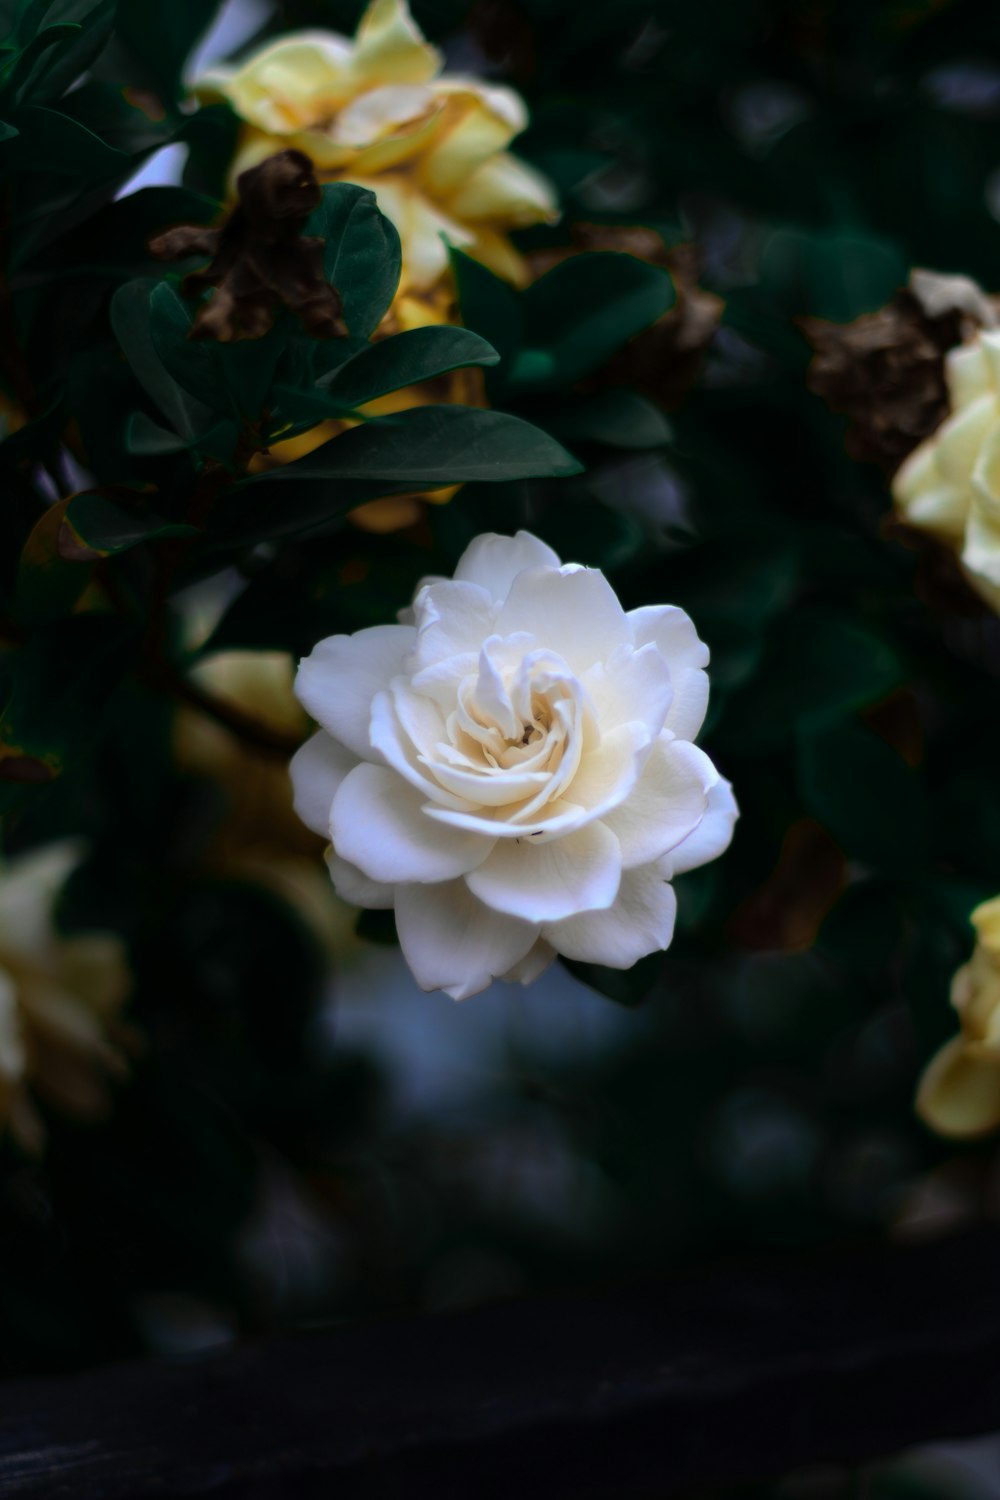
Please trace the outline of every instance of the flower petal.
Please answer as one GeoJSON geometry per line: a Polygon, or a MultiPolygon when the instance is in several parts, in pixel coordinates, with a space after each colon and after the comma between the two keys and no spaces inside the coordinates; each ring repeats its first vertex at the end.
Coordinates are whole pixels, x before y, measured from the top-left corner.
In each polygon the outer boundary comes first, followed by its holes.
{"type": "Polygon", "coordinates": [[[919,1084],[916,1100],[916,1112],[932,1130],[949,1137],[968,1138],[987,1133],[1000,1125],[1000,1057],[995,1050],[969,1043],[960,1035],[951,1039],[938,1051],[925,1070],[919,1084]]]}
{"type": "Polygon", "coordinates": [[[479,534],[468,546],[455,567],[454,578],[484,588],[492,600],[499,604],[505,600],[515,578],[527,569],[542,567],[560,568],[560,560],[552,549],[528,531],[520,530],[512,537],[489,533],[479,534]]]}
{"type": "Polygon", "coordinates": [[[488,859],[465,877],[471,891],[491,908],[534,922],[555,921],[580,911],[607,907],[615,900],[621,876],[621,856],[618,842],[611,830],[599,822],[591,822],[560,839],[539,842],[530,838],[499,840],[488,859]]]}
{"type": "Polygon", "coordinates": [[[565,568],[557,572],[552,567],[533,567],[517,574],[499,614],[496,629],[501,636],[518,631],[535,635],[540,646],[561,656],[574,672],[581,675],[596,663],[609,657],[617,647],[629,644],[631,636],[627,619],[611,586],[597,569],[565,568]]]}
{"type": "Polygon", "coordinates": [[[494,226],[517,228],[555,220],[559,215],[554,187],[548,178],[511,154],[503,152],[488,159],[462,183],[450,201],[450,211],[463,221],[485,221],[494,226]]]}
{"type": "Polygon", "coordinates": [[[415,641],[415,631],[412,626],[384,625],[363,629],[351,636],[339,635],[322,640],[299,665],[295,688],[299,700],[316,721],[362,759],[374,759],[370,735],[372,698],[403,670],[406,658],[415,641]]]}
{"type": "Polygon", "coordinates": [[[651,864],[624,872],[617,900],[606,910],[585,912],[556,923],[547,923],[543,929],[544,938],[566,957],[617,969],[627,969],[644,956],[668,947],[672,939],[676,909],[676,898],[672,887],[651,864]]]}
{"type": "Polygon", "coordinates": [[[297,815],[308,828],[325,838],[330,838],[330,818],[334,797],[342,782],[358,763],[357,757],[321,729],[304,743],[292,757],[289,768],[293,789],[293,806],[297,815]]]}
{"type": "Polygon", "coordinates": [[[967,488],[983,442],[987,434],[1000,418],[1000,402],[994,392],[975,400],[952,414],[935,433],[937,467],[942,477],[949,485],[967,488]]]}
{"type": "Polygon", "coordinates": [[[434,85],[434,92],[446,107],[441,132],[432,146],[421,158],[418,168],[419,175],[431,194],[439,197],[455,191],[481,164],[508,145],[513,136],[523,130],[527,122],[527,111],[517,95],[505,88],[490,88],[452,78],[443,78],[434,85]]]}
{"type": "Polygon", "coordinates": [[[983,343],[981,339],[968,344],[956,346],[947,354],[945,362],[945,376],[950,398],[951,409],[955,410],[986,394],[997,385],[983,343]]]}
{"type": "Polygon", "coordinates": [[[380,82],[419,83],[433,78],[441,66],[441,57],[435,48],[426,42],[411,15],[406,0],[372,0],[357,27],[353,69],[357,79],[376,79],[380,82]]]}
{"type": "Polygon", "coordinates": [[[599,662],[582,677],[594,704],[602,732],[629,722],[640,723],[647,727],[650,739],[655,739],[662,730],[674,697],[670,668],[657,644],[650,642],[636,650],[629,646],[614,652],[607,662],[599,662]]]}
{"type": "Polygon", "coordinates": [[[706,813],[708,791],[717,779],[717,773],[705,754],[690,743],[662,736],[652,748],[636,785],[628,797],[606,815],[604,820],[620,840],[624,868],[628,869],[643,865],[660,857],[687,838],[701,823],[706,813]]]}
{"type": "Polygon", "coordinates": [[[242,66],[232,70],[214,69],[195,81],[194,92],[203,103],[225,98],[243,120],[268,133],[282,135],[292,133],[328,117],[352,96],[350,42],[332,32],[302,31],[285,35],[250,57],[242,66]]]}
{"type": "Polygon", "coordinates": [[[485,640],[493,633],[496,608],[486,590],[478,584],[468,581],[443,580],[425,585],[418,593],[414,602],[414,614],[417,630],[414,664],[414,673],[457,655],[470,653],[477,658],[485,640]]]}
{"type": "Polygon", "coordinates": [[[333,802],[331,833],[335,851],[371,879],[386,883],[446,881],[473,869],[490,854],[491,841],[479,834],[433,824],[426,816],[421,796],[390,768],[361,763],[345,778],[333,802]]]}
{"type": "Polygon", "coordinates": [[[356,867],[340,857],[331,846],[326,852],[325,859],[336,892],[343,900],[367,909],[390,909],[394,906],[395,888],[390,884],[371,880],[356,867]]]}
{"type": "Polygon", "coordinates": [[[709,682],[704,669],[709,663],[709,649],[700,639],[692,622],[686,612],[674,606],[649,606],[628,612],[636,648],[652,641],[656,644],[670,669],[674,693],[673,703],[665,720],[665,726],[681,739],[694,740],[703,722],[708,700],[709,682]]]}
{"type": "Polygon", "coordinates": [[[707,792],[707,805],[704,817],[692,832],[658,861],[658,869],[668,879],[712,861],[724,852],[731,842],[739,812],[730,782],[720,777],[707,792]]]}
{"type": "Polygon", "coordinates": [[[497,977],[505,982],[512,983],[516,982],[524,986],[531,984],[549,968],[556,958],[556,951],[542,939],[538,939],[525,957],[505,973],[497,977]]]}
{"type": "Polygon", "coordinates": [[[481,904],[469,891],[464,881],[456,880],[442,884],[400,886],[395,903],[397,929],[403,954],[419,985],[426,990],[442,989],[456,1000],[465,999],[487,988],[493,978],[509,973],[534,948],[538,934],[537,926],[506,916],[481,904]]]}

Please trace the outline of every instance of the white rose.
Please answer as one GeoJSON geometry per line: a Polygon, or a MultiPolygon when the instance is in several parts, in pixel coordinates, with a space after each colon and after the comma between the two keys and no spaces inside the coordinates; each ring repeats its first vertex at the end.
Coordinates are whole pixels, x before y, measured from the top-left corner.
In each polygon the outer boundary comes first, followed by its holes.
{"type": "Polygon", "coordinates": [[[465,551],[452,580],[429,580],[416,592],[411,623],[376,627],[322,641],[300,665],[295,691],[321,728],[295,755],[291,767],[297,812],[309,826],[331,838],[330,869],[339,895],[362,906],[394,908],[402,951],[420,986],[464,999],[486,988],[494,977],[531,982],[559,955],[623,969],[671,942],[676,903],[670,879],[719,855],[730,842],[737,811],[730,786],[692,741],[703,721],[708,695],[707,650],[684,611],[665,605],[625,612],[600,571],[561,563],[549,547],[523,530],[513,538],[482,534],[465,551]]]}
{"type": "Polygon", "coordinates": [[[908,524],[925,529],[956,550],[970,583],[994,609],[1000,610],[1000,331],[985,329],[968,342],[950,351],[946,358],[946,377],[951,409],[949,417],[901,464],[891,487],[897,507],[908,524]]]}

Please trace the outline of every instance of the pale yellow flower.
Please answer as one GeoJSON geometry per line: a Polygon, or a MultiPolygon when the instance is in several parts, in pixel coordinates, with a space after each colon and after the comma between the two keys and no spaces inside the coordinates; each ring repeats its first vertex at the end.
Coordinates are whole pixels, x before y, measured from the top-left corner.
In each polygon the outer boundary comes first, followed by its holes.
{"type": "Polygon", "coordinates": [[[929,1126],[940,1134],[960,1138],[981,1135],[1000,1126],[1000,896],[979,905],[970,916],[978,938],[971,960],[955,973],[950,998],[959,1016],[961,1031],[941,1048],[924,1071],[917,1094],[917,1112],[929,1126]]]}
{"type": "Polygon", "coordinates": [[[0,1133],[8,1129],[29,1149],[39,1149],[45,1134],[35,1100],[38,1096],[66,1114],[92,1120],[105,1112],[109,1104],[108,1081],[125,1070],[125,1059],[112,1034],[130,984],[123,946],[116,936],[100,933],[60,937],[52,923],[53,900],[78,858],[74,846],[60,843],[10,861],[0,876],[0,1133]]]}
{"type": "MultiPolygon", "coordinates": [[[[946,355],[946,379],[951,408],[948,417],[903,463],[893,479],[892,493],[900,514],[908,524],[929,532],[956,552],[968,581],[993,609],[1000,610],[1000,329],[985,327],[946,355]]],[[[995,312],[980,293],[979,317],[995,322],[995,312]]]]}
{"type": "Polygon", "coordinates": [[[527,108],[514,90],[442,72],[442,58],[417,29],[405,0],[371,0],[353,40],[319,29],[291,33],[269,44],[236,67],[211,70],[195,82],[194,91],[202,102],[226,100],[244,122],[231,177],[279,150],[293,146],[310,156],[322,181],[346,181],[371,189],[400,234],[403,260],[399,299],[416,298],[405,309],[404,324],[421,321],[420,302],[448,272],[447,239],[513,283],[525,280],[524,264],[508,238],[511,230],[554,219],[557,207],[550,182],[505,149],[527,124],[527,108]]]}

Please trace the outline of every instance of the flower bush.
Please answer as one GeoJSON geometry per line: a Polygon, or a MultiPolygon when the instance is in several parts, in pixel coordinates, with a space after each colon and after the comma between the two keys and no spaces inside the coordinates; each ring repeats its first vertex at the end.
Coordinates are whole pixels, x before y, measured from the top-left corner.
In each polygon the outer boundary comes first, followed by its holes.
{"type": "Polygon", "coordinates": [[[321,727],[291,762],[297,807],[307,824],[331,837],[330,870],[339,893],[363,906],[394,907],[402,950],[420,984],[463,1000],[499,977],[531,983],[560,955],[622,969],[670,943],[676,913],[672,877],[718,856],[729,844],[737,811],[731,788],[694,743],[708,698],[707,651],[683,610],[653,605],[626,614],[599,571],[561,564],[552,549],[525,531],[515,537],[481,536],[463,553],[452,580],[428,580],[414,597],[413,622],[323,640],[299,666],[296,692],[321,727]]]}

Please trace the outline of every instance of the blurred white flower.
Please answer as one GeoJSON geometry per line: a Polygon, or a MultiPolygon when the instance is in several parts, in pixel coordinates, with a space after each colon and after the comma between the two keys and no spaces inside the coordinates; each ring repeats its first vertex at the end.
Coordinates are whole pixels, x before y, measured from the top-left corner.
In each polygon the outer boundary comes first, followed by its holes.
{"type": "Polygon", "coordinates": [[[78,848],[62,842],[16,858],[0,871],[0,1133],[9,1128],[26,1148],[39,1149],[45,1134],[35,1103],[36,1095],[65,1113],[84,1118],[98,1118],[108,1107],[108,1080],[126,1069],[124,1056],[111,1034],[131,983],[123,946],[115,935],[99,933],[59,936],[52,923],[52,909],[57,894],[78,859],[78,848]]]}
{"type": "Polygon", "coordinates": [[[668,605],[625,611],[600,571],[561,563],[550,547],[524,531],[513,537],[480,535],[461,557],[453,580],[430,579],[416,592],[410,623],[374,627],[322,641],[300,665],[295,690],[320,727],[291,763],[297,810],[308,826],[332,839],[328,863],[339,894],[361,906],[394,908],[402,950],[419,984],[461,999],[481,991],[496,977],[532,982],[557,954],[622,969],[671,942],[676,905],[671,878],[718,856],[729,844],[737,811],[730,786],[693,742],[703,720],[708,697],[707,652],[686,613],[668,605]]]}

